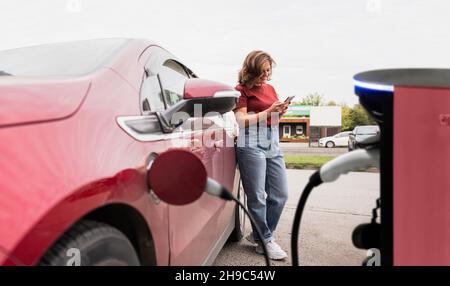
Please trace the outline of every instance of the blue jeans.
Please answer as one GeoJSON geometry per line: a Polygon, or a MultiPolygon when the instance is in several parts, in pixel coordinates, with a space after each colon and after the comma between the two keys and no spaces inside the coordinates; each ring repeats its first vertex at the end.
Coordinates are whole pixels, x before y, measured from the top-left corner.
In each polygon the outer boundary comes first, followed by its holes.
{"type": "MultiPolygon", "coordinates": [[[[247,199],[247,206],[257,225],[263,235],[265,243],[272,240],[272,235],[275,230],[288,196],[287,180],[283,155],[279,147],[279,137],[278,126],[274,126],[266,128],[264,127],[256,131],[256,127],[241,129],[238,138],[236,152],[243,186],[247,199]]],[[[253,238],[258,241],[255,230],[253,227],[253,238]]]]}

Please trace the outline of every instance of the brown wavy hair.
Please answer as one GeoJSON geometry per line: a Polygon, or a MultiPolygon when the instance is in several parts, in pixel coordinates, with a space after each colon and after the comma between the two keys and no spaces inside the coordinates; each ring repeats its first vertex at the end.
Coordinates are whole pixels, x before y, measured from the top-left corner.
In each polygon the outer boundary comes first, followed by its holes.
{"type": "Polygon", "coordinates": [[[272,57],[267,53],[263,51],[257,50],[249,53],[246,57],[243,64],[238,76],[238,82],[249,89],[253,88],[257,82],[259,78],[263,73],[263,65],[266,61],[270,63],[271,69],[269,76],[269,80],[272,73],[272,67],[276,64],[272,57]]]}

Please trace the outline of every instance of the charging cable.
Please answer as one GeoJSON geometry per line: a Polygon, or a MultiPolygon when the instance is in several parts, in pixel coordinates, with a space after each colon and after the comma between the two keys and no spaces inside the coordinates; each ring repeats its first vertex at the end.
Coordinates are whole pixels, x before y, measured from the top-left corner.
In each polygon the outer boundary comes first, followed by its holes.
{"type": "Polygon", "coordinates": [[[270,261],[267,250],[266,245],[264,238],[261,232],[253,218],[244,205],[236,198],[225,188],[213,179],[208,178],[206,184],[205,191],[209,194],[223,199],[229,201],[233,201],[237,203],[244,211],[247,216],[248,216],[256,231],[256,233],[261,243],[263,250],[266,263],[267,266],[270,266],[270,261]]]}
{"type": "Polygon", "coordinates": [[[292,231],[291,248],[292,262],[293,266],[299,266],[298,251],[298,243],[300,224],[304,209],[309,195],[314,188],[325,182],[331,182],[336,180],[341,175],[353,171],[361,169],[365,169],[372,166],[379,167],[379,148],[375,145],[369,147],[366,149],[361,149],[346,153],[326,163],[317,171],[310,176],[308,184],[305,187],[300,197],[298,205],[295,214],[292,231]]]}

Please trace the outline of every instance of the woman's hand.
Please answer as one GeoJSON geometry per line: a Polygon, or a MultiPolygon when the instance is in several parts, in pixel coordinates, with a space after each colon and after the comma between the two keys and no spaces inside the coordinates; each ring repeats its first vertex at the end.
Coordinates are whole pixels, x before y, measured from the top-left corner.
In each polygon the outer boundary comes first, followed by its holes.
{"type": "Polygon", "coordinates": [[[274,112],[279,113],[284,113],[286,110],[289,103],[279,102],[281,101],[277,101],[273,103],[269,108],[265,110],[268,114],[270,117],[270,114],[274,112]]]}
{"type": "Polygon", "coordinates": [[[290,103],[288,102],[286,103],[285,101],[285,104],[281,112],[280,111],[280,115],[284,115],[286,112],[290,103]]]}

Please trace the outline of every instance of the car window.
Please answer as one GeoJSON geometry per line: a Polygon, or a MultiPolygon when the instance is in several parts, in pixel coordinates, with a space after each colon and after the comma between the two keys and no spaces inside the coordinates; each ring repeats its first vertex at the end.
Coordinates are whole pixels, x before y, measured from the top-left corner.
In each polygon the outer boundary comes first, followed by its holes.
{"type": "Polygon", "coordinates": [[[153,75],[151,76],[144,76],[144,80],[142,84],[141,91],[141,101],[142,113],[146,113],[150,111],[162,111],[165,109],[162,91],[159,82],[158,75],[153,75]]]}
{"type": "Polygon", "coordinates": [[[161,83],[163,90],[163,95],[165,99],[166,103],[168,107],[174,105],[183,98],[184,88],[185,82],[189,77],[184,68],[178,63],[172,60],[167,60],[163,65],[160,71],[159,75],[161,83]]]}
{"type": "Polygon", "coordinates": [[[378,126],[361,126],[360,128],[359,126],[356,133],[360,135],[364,135],[375,134],[379,131],[378,126]]]}
{"type": "Polygon", "coordinates": [[[24,76],[35,77],[58,76],[79,76],[87,74],[94,71],[107,62],[128,41],[125,39],[99,39],[92,40],[50,44],[0,51],[0,76],[24,76]]]}

